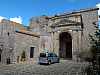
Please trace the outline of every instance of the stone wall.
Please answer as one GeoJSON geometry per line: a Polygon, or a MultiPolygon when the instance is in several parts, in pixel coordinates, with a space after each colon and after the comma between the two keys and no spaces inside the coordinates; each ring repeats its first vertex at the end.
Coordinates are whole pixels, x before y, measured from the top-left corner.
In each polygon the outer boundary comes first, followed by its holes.
{"type": "Polygon", "coordinates": [[[26,29],[27,28],[25,28],[20,24],[7,20],[2,20],[0,24],[0,49],[1,59],[1,63],[6,64],[7,64],[7,59],[10,59],[11,64],[12,63],[16,63],[17,61],[17,57],[21,55],[22,51],[24,50],[26,51],[26,55],[27,61],[34,60],[32,59],[37,60],[36,58],[38,57],[38,50],[39,46],[38,48],[39,41],[39,37],[37,36],[33,36],[33,35],[32,33],[34,32],[30,33],[28,36],[28,33],[26,34],[16,32],[16,30],[19,31],[19,30],[23,31],[23,30],[27,32],[26,29]],[[30,47],[34,47],[35,51],[34,49],[34,58],[30,59],[30,54],[29,56],[30,52],[30,47]],[[31,33],[32,35],[30,35],[31,33]]]}
{"type": "Polygon", "coordinates": [[[92,9],[88,10],[83,10],[78,12],[68,13],[70,14],[59,15],[56,17],[57,16],[52,17],[49,21],[49,28],[48,32],[49,32],[53,33],[52,38],[53,36],[53,40],[55,44],[54,47],[55,45],[54,49],[55,48],[54,52],[56,52],[59,56],[59,34],[63,32],[69,32],[72,37],[72,51],[73,59],[77,60],[77,56],[76,55],[80,53],[78,52],[85,51],[86,51],[90,49],[90,45],[89,34],[93,34],[95,31],[95,27],[93,26],[96,26],[92,23],[97,23],[98,21],[98,9],[92,9]],[[74,24],[70,24],[68,20],[67,22],[67,19],[70,20],[78,22],[79,22],[81,23],[74,24]],[[80,15],[80,17],[76,17],[79,15],[80,15]]]}
{"type": "Polygon", "coordinates": [[[92,23],[97,23],[98,21],[98,11],[96,10],[92,11],[91,11],[80,13],[82,14],[83,28],[82,43],[83,41],[82,46],[83,50],[89,50],[90,47],[89,34],[94,34],[95,30],[95,26],[97,26],[92,23]]]}
{"type": "MultiPolygon", "coordinates": [[[[92,9],[87,9],[73,12],[69,13],[66,13],[61,15],[57,15],[52,17],[48,17],[48,19],[43,16],[43,17],[38,18],[38,25],[40,29],[39,30],[41,35],[44,34],[46,35],[47,33],[51,33],[50,34],[49,38],[51,38],[51,44],[52,42],[51,46],[50,51],[55,52],[58,56],[59,54],[59,37],[60,33],[65,32],[71,33],[70,34],[72,38],[72,56],[73,56],[72,58],[76,60],[77,56],[80,53],[78,52],[85,51],[86,51],[90,49],[90,45],[89,34],[93,34],[95,31],[94,23],[97,23],[98,19],[98,8],[94,8],[92,9]]],[[[36,26],[34,24],[34,20],[32,26],[36,26]]],[[[35,28],[36,27],[33,27],[33,31],[35,28]]],[[[41,44],[39,47],[41,50],[41,46],[40,48],[41,44]]],[[[32,30],[32,27],[31,28],[32,30]]]]}
{"type": "Polygon", "coordinates": [[[26,54],[26,60],[28,63],[32,61],[33,62],[37,60],[39,53],[38,55],[39,49],[39,38],[37,37],[32,36],[21,33],[16,32],[15,35],[15,44],[14,53],[15,59],[14,59],[16,63],[17,61],[17,57],[19,56],[20,57],[19,61],[21,58],[21,54],[23,51],[24,50],[26,54]],[[30,48],[33,47],[34,47],[34,55],[33,53],[34,57],[32,58],[30,58],[30,48]]]}
{"type": "Polygon", "coordinates": [[[14,37],[15,39],[14,31],[15,29],[13,25],[11,25],[9,21],[4,22],[0,23],[0,34],[1,32],[0,37],[0,47],[2,51],[1,54],[1,63],[7,63],[7,59],[10,58],[11,63],[13,60],[13,56],[14,52],[13,54],[14,46],[14,41],[15,43],[14,37]]]}

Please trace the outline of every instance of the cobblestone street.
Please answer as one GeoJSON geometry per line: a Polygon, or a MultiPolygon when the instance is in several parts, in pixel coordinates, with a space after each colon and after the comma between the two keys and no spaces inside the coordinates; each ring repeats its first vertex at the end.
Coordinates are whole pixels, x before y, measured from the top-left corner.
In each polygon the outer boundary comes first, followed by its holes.
{"type": "Polygon", "coordinates": [[[73,62],[69,60],[61,60],[60,63],[53,64],[49,65],[40,65],[36,63],[34,64],[17,64],[3,65],[0,66],[0,75],[82,75],[81,70],[84,69],[85,66],[86,68],[87,64],[83,62],[79,63],[81,62],[76,63],[78,62],[73,62]]]}

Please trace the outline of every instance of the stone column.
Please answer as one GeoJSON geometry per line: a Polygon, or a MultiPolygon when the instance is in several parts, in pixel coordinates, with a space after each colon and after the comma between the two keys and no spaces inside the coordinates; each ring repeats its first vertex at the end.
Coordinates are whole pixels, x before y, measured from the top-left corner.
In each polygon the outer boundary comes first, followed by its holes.
{"type": "Polygon", "coordinates": [[[78,31],[73,31],[73,35],[72,39],[73,37],[72,42],[72,59],[76,61],[77,60],[78,60],[77,56],[79,51],[79,35],[78,31]]]}
{"type": "Polygon", "coordinates": [[[55,38],[54,45],[55,51],[54,51],[59,57],[59,32],[56,32],[55,34],[55,38]]]}

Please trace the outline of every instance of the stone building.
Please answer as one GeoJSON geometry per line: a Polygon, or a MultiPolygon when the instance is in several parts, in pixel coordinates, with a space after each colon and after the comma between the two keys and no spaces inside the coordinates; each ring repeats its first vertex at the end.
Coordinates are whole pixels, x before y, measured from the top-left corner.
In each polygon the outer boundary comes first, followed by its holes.
{"type": "Polygon", "coordinates": [[[88,51],[90,49],[90,45],[89,34],[93,34],[95,31],[95,27],[93,26],[96,26],[98,21],[98,8],[93,8],[91,9],[87,9],[73,12],[69,13],[65,13],[61,15],[49,16],[32,17],[30,20],[29,28],[28,26],[27,28],[20,24],[7,20],[2,20],[0,23],[0,62],[5,64],[6,63],[9,61],[11,62],[9,63],[18,63],[22,62],[21,59],[21,57],[24,50],[25,53],[25,62],[28,63],[32,63],[38,59],[39,53],[44,52],[55,52],[60,58],[67,59],[77,60],[77,56],[80,52],[84,51],[88,51]]]}
{"type": "Polygon", "coordinates": [[[90,47],[90,45],[89,34],[93,34],[95,31],[95,27],[93,26],[96,26],[98,22],[98,8],[94,8],[90,9],[87,9],[73,12],[69,13],[65,13],[61,15],[57,15],[50,17],[46,16],[38,17],[35,21],[34,18],[31,18],[30,25],[31,30],[33,30],[37,27],[38,31],[39,29],[40,34],[40,38],[41,40],[41,35],[43,39],[43,36],[46,41],[44,42],[47,43],[48,42],[49,44],[47,45],[45,44],[45,47],[42,46],[44,46],[43,44],[40,40],[40,45],[41,43],[40,48],[40,52],[43,52],[43,49],[44,51],[46,47],[50,52],[54,52],[61,58],[66,59],[70,59],[77,60],[77,55],[83,51],[83,52],[85,51],[89,51],[90,47]],[[48,37],[48,40],[47,38],[45,39],[45,37],[48,37]],[[36,25],[36,27],[34,26],[36,25]],[[34,24],[35,22],[35,25],[34,24]],[[48,46],[49,45],[49,48],[48,46]]]}
{"type": "Polygon", "coordinates": [[[25,52],[26,59],[26,63],[28,61],[30,64],[34,59],[36,62],[36,59],[38,55],[38,49],[39,51],[38,46],[39,41],[38,43],[39,34],[38,34],[28,31],[27,30],[25,27],[22,27],[24,26],[18,23],[13,22],[8,20],[2,20],[0,24],[0,62],[4,64],[9,63],[9,62],[12,63],[20,63],[21,61],[21,55],[24,50],[25,52]]]}

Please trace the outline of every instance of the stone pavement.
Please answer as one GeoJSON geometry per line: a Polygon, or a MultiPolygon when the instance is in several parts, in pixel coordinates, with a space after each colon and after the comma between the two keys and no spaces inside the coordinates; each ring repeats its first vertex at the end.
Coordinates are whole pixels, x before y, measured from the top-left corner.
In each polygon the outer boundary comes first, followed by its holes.
{"type": "Polygon", "coordinates": [[[16,64],[4,65],[0,65],[0,75],[83,75],[82,72],[82,71],[88,64],[89,63],[81,62],[74,62],[70,60],[61,60],[60,63],[53,64],[49,65],[40,65],[36,63],[34,64],[16,64]]]}

